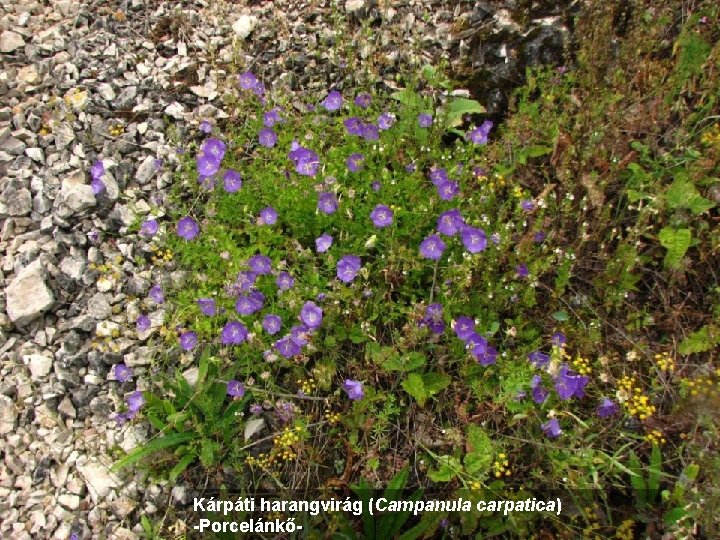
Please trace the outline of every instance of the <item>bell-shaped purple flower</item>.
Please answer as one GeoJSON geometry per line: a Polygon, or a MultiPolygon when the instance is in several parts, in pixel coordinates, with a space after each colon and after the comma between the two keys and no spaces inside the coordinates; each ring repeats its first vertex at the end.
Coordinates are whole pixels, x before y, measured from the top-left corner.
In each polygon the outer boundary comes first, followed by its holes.
{"type": "Polygon", "coordinates": [[[311,329],[317,329],[321,325],[323,318],[323,310],[312,301],[308,301],[302,306],[300,313],[300,320],[311,329]]]}
{"type": "Polygon", "coordinates": [[[461,233],[461,237],[464,247],[471,253],[478,253],[486,249],[487,245],[487,237],[485,233],[482,229],[474,227],[466,226],[461,233]]]}
{"type": "Polygon", "coordinates": [[[242,186],[242,181],[240,173],[232,169],[228,169],[225,174],[223,178],[223,184],[224,190],[228,193],[234,193],[240,190],[242,186]]]}
{"type": "Polygon", "coordinates": [[[236,380],[231,380],[227,382],[227,387],[226,391],[228,396],[238,399],[242,398],[245,394],[245,389],[243,384],[236,380]]]}
{"type": "Polygon", "coordinates": [[[336,111],[342,107],[343,99],[341,93],[337,91],[333,90],[327,96],[321,103],[327,111],[336,111]]]}
{"type": "Polygon", "coordinates": [[[361,267],[361,261],[360,257],[353,255],[345,255],[337,262],[337,271],[336,273],[338,278],[345,283],[349,283],[353,281],[357,275],[361,267]]]}
{"type": "Polygon", "coordinates": [[[438,234],[432,234],[422,241],[419,248],[421,255],[425,258],[433,260],[438,260],[441,258],[446,246],[438,234]]]}
{"type": "Polygon", "coordinates": [[[198,342],[198,338],[197,334],[193,331],[186,331],[181,334],[179,338],[180,346],[186,351],[190,351],[196,346],[198,342]]]}
{"type": "Polygon", "coordinates": [[[271,314],[267,314],[264,318],[262,324],[263,329],[270,335],[274,335],[278,333],[281,329],[282,325],[282,319],[277,315],[271,314]]]}
{"type": "Polygon", "coordinates": [[[248,331],[245,325],[238,321],[229,321],[223,328],[221,335],[221,343],[224,345],[236,345],[240,344],[246,340],[248,335],[248,331]]]}
{"type": "Polygon", "coordinates": [[[338,208],[338,202],[336,197],[334,193],[324,192],[319,195],[318,199],[317,208],[322,212],[326,214],[330,215],[336,212],[338,208]]]}
{"type": "Polygon", "coordinates": [[[542,430],[546,436],[553,439],[558,437],[562,432],[559,422],[557,418],[552,418],[541,425],[542,430]]]}
{"type": "Polygon", "coordinates": [[[378,228],[384,228],[392,224],[394,215],[393,211],[387,206],[382,204],[378,204],[370,213],[370,218],[374,226],[378,228]]]}
{"type": "Polygon", "coordinates": [[[260,211],[259,218],[259,223],[262,225],[273,225],[277,222],[278,216],[278,212],[272,207],[266,207],[260,211]]]}
{"type": "Polygon", "coordinates": [[[191,217],[187,216],[179,220],[177,224],[177,234],[182,238],[188,241],[194,239],[199,233],[199,226],[197,222],[191,217]]]}
{"type": "Polygon", "coordinates": [[[315,240],[316,248],[317,253],[323,253],[327,251],[331,246],[333,241],[333,237],[327,233],[323,233],[322,235],[315,240]]]}
{"type": "Polygon", "coordinates": [[[346,379],[343,384],[342,388],[346,393],[349,399],[354,401],[364,399],[364,392],[362,382],[350,379],[346,379]]]}
{"type": "Polygon", "coordinates": [[[207,316],[213,316],[217,314],[216,301],[211,298],[199,298],[197,303],[202,313],[207,316]]]}
{"type": "Polygon", "coordinates": [[[284,291],[288,290],[294,286],[295,281],[293,277],[286,271],[281,271],[278,275],[276,279],[276,285],[280,290],[284,291]]]}
{"type": "Polygon", "coordinates": [[[248,265],[253,273],[260,275],[266,275],[272,273],[272,262],[270,258],[262,254],[258,254],[251,257],[248,261],[248,265]]]}

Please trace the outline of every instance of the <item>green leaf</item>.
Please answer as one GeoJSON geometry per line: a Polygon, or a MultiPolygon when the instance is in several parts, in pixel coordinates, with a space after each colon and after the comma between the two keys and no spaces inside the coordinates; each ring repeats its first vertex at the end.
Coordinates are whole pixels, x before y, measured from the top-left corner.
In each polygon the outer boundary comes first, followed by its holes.
{"type": "Polygon", "coordinates": [[[448,375],[434,372],[429,372],[422,376],[425,388],[430,395],[435,395],[450,385],[451,379],[448,375]]]}
{"type": "Polygon", "coordinates": [[[686,482],[689,483],[695,480],[699,473],[700,469],[699,465],[695,464],[689,464],[683,471],[681,475],[681,479],[686,482]]]}
{"type": "Polygon", "coordinates": [[[644,199],[648,199],[653,198],[649,194],[639,191],[632,189],[627,189],[627,195],[629,202],[633,203],[644,199]]]}
{"type": "Polygon", "coordinates": [[[382,368],[387,371],[397,371],[406,372],[414,370],[425,365],[426,361],[425,357],[422,353],[416,352],[411,352],[402,356],[396,354],[387,358],[382,364],[382,368]]]}
{"type": "Polygon", "coordinates": [[[366,339],[364,333],[359,325],[352,328],[349,336],[351,341],[356,344],[363,343],[366,339]]]}
{"type": "Polygon", "coordinates": [[[424,107],[424,102],[421,96],[420,96],[414,91],[408,88],[395,92],[391,96],[391,97],[407,107],[414,109],[419,109],[424,107]]]}
{"type": "Polygon", "coordinates": [[[462,125],[464,115],[475,113],[483,113],[487,111],[480,103],[475,100],[464,98],[455,98],[450,102],[445,122],[445,128],[452,128],[462,125]]]}
{"type": "Polygon", "coordinates": [[[681,354],[686,355],[703,352],[711,350],[720,343],[720,329],[713,325],[707,325],[686,337],[679,345],[678,349],[681,354]]]}
{"type": "Polygon", "coordinates": [[[544,146],[537,145],[533,145],[519,150],[517,160],[518,164],[525,164],[528,158],[533,158],[542,156],[548,154],[552,152],[552,148],[544,146]]]}
{"type": "MultiPolygon", "coordinates": [[[[369,508],[371,495],[372,494],[371,487],[364,478],[361,477],[357,485],[351,486],[351,490],[356,494],[358,498],[363,503],[362,508],[369,508]]],[[[365,538],[375,538],[375,521],[373,516],[368,512],[362,512],[362,519],[365,538]]]]}
{"type": "Polygon", "coordinates": [[[172,469],[169,474],[169,479],[171,483],[175,482],[179,476],[197,457],[194,453],[186,453],[178,462],[172,469]]]}
{"type": "Polygon", "coordinates": [[[462,466],[456,457],[448,455],[438,457],[438,469],[429,471],[427,476],[434,482],[450,482],[458,473],[462,471],[462,466]]]}
{"type": "Polygon", "coordinates": [[[211,467],[214,463],[216,444],[212,441],[208,439],[201,439],[200,457],[201,463],[206,467],[211,467]]]}
{"type": "Polygon", "coordinates": [[[669,208],[674,209],[683,208],[688,209],[695,215],[701,214],[714,207],[715,203],[701,196],[694,184],[683,174],[678,174],[665,193],[665,199],[669,208]]]}
{"type": "Polygon", "coordinates": [[[682,259],[690,246],[692,237],[690,229],[676,229],[669,227],[664,227],[658,235],[661,245],[667,249],[667,251],[664,262],[665,266],[669,268],[679,268],[682,259]]]}
{"type": "Polygon", "coordinates": [[[111,468],[112,471],[118,471],[133,464],[143,458],[149,455],[162,450],[188,442],[195,437],[194,433],[185,432],[183,433],[176,433],[167,435],[158,439],[153,440],[136,449],[126,456],[117,461],[111,468]]]}
{"type": "Polygon", "coordinates": [[[562,322],[567,321],[569,317],[567,312],[563,310],[561,310],[554,313],[553,313],[552,317],[556,320],[562,322]]]}
{"type": "Polygon", "coordinates": [[[431,372],[420,375],[415,373],[410,373],[407,379],[401,383],[402,387],[417,400],[422,407],[429,397],[436,394],[448,386],[451,381],[450,377],[444,374],[434,372],[431,372]]]}
{"type": "Polygon", "coordinates": [[[650,463],[648,469],[648,477],[647,482],[648,492],[647,499],[649,503],[653,502],[659,490],[661,471],[661,454],[659,445],[654,442],[651,452],[650,463]]]}
{"type": "Polygon", "coordinates": [[[629,457],[628,464],[629,469],[632,473],[630,478],[637,502],[638,506],[643,507],[647,504],[647,485],[643,476],[640,462],[637,456],[634,452],[631,452],[629,457]]]}
{"type": "Polygon", "coordinates": [[[463,462],[467,473],[474,476],[487,471],[492,461],[492,456],[488,454],[471,453],[464,455],[463,462]]]}
{"type": "Polygon", "coordinates": [[[689,514],[686,510],[680,507],[675,507],[668,511],[663,515],[663,520],[666,525],[671,525],[675,524],[681,520],[689,514]]]}
{"type": "Polygon", "coordinates": [[[425,403],[429,395],[426,389],[421,375],[414,373],[410,373],[407,379],[402,382],[401,385],[405,391],[409,393],[418,402],[420,406],[424,406],[425,403]]]}

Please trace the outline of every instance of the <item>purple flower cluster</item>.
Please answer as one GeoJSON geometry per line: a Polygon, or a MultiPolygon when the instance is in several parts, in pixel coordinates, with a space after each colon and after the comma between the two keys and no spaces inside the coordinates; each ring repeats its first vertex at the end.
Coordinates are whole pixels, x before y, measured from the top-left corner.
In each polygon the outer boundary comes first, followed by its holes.
{"type": "Polygon", "coordinates": [[[488,140],[488,136],[490,131],[494,125],[492,121],[486,119],[481,125],[466,133],[466,138],[475,144],[479,145],[483,145],[487,144],[488,140]]]}
{"type": "Polygon", "coordinates": [[[214,175],[219,171],[221,163],[225,155],[226,149],[225,143],[216,138],[208,138],[203,144],[197,157],[196,161],[198,173],[201,180],[214,175]]]}
{"type": "Polygon", "coordinates": [[[349,135],[358,136],[370,141],[375,141],[379,140],[379,132],[381,127],[370,122],[367,122],[357,117],[350,117],[342,121],[349,135]]]}
{"type": "Polygon", "coordinates": [[[253,92],[263,103],[265,99],[264,97],[266,90],[264,84],[258,80],[256,76],[252,72],[248,71],[239,75],[239,81],[240,87],[244,90],[249,90],[253,92]]]}
{"type": "Polygon", "coordinates": [[[459,316],[454,321],[452,326],[455,333],[458,338],[465,343],[466,349],[470,351],[481,366],[488,366],[496,363],[498,353],[496,349],[488,343],[488,341],[475,330],[475,322],[471,317],[465,316],[459,316]]]}
{"type": "MultiPolygon", "coordinates": [[[[565,362],[558,367],[552,368],[551,356],[539,350],[536,350],[528,354],[528,359],[534,368],[541,369],[551,375],[553,385],[560,400],[565,401],[575,398],[582,399],[585,395],[585,390],[590,377],[573,372],[565,362]]],[[[536,403],[541,404],[549,397],[549,390],[542,385],[542,376],[534,375],[530,383],[533,399],[536,403]]],[[[556,343],[565,342],[565,336],[561,333],[556,333],[553,337],[553,346],[557,347],[556,343]]],[[[604,402],[608,406],[602,409],[608,416],[613,413],[610,405],[604,402]]],[[[599,408],[597,414],[601,414],[599,408]]]]}
{"type": "Polygon", "coordinates": [[[447,201],[454,199],[458,194],[460,190],[459,184],[455,181],[451,181],[445,168],[432,167],[427,176],[436,187],[440,198],[447,201]]]}
{"type": "Polygon", "coordinates": [[[291,149],[288,155],[289,159],[293,162],[297,173],[306,176],[314,176],[317,174],[320,164],[318,155],[313,151],[303,147],[297,142],[297,141],[293,141],[291,145],[291,149]]]}
{"type": "Polygon", "coordinates": [[[584,391],[589,381],[589,376],[579,375],[575,373],[564,363],[554,381],[555,388],[561,400],[566,401],[574,397],[582,399],[585,395],[584,391]]]}
{"type": "Polygon", "coordinates": [[[239,296],[236,301],[235,308],[240,315],[250,315],[262,309],[264,305],[265,297],[260,291],[254,290],[250,292],[239,296]]]}
{"type": "Polygon", "coordinates": [[[126,403],[127,411],[115,414],[115,419],[120,426],[125,422],[134,418],[145,403],[145,400],[141,391],[133,391],[126,399],[126,403]]]}
{"type": "Polygon", "coordinates": [[[443,333],[445,329],[445,324],[443,320],[443,306],[438,303],[434,303],[427,306],[424,317],[419,321],[418,325],[422,327],[425,326],[429,328],[431,332],[438,335],[443,333]]]}

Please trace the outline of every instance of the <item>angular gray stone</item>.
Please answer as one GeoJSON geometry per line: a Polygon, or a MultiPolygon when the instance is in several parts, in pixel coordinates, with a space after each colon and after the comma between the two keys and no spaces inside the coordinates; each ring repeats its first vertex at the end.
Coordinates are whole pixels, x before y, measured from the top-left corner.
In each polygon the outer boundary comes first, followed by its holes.
{"type": "Polygon", "coordinates": [[[15,428],[15,423],[17,414],[13,400],[6,396],[0,394],[0,434],[4,434],[12,432],[15,428]]]}
{"type": "Polygon", "coordinates": [[[71,125],[67,123],[60,123],[53,131],[55,139],[55,143],[56,149],[60,150],[68,146],[75,138],[75,134],[71,125]]]}
{"type": "Polygon", "coordinates": [[[65,219],[80,213],[96,204],[96,200],[95,195],[91,186],[86,184],[73,184],[65,184],[55,200],[54,207],[56,213],[60,218],[65,219]]]}
{"type": "Polygon", "coordinates": [[[30,191],[25,188],[16,189],[8,188],[0,195],[0,217],[4,216],[24,216],[30,213],[32,209],[32,200],[30,191]]]}
{"type": "Polygon", "coordinates": [[[88,302],[87,314],[96,321],[100,321],[111,318],[112,313],[112,309],[108,300],[110,295],[100,293],[96,293],[88,302]]]}
{"type": "Polygon", "coordinates": [[[26,363],[32,376],[32,378],[36,380],[48,375],[52,368],[53,363],[53,359],[52,357],[40,354],[31,354],[23,357],[24,362],[26,363]]]}
{"type": "Polygon", "coordinates": [[[88,460],[77,464],[77,469],[85,482],[92,500],[96,504],[107,496],[113,488],[117,488],[120,484],[116,475],[110,472],[110,468],[112,464],[101,461],[90,461],[88,460]]]}
{"type": "Polygon", "coordinates": [[[12,52],[19,48],[24,46],[25,44],[23,37],[19,34],[12,31],[7,30],[0,34],[0,52],[5,53],[12,52]]]}
{"type": "Polygon", "coordinates": [[[46,276],[45,267],[39,259],[35,261],[20,271],[7,288],[6,293],[6,312],[15,325],[22,326],[39,317],[54,304],[54,299],[52,291],[45,282],[46,276]]]}
{"type": "Polygon", "coordinates": [[[151,156],[147,156],[142,163],[138,168],[136,174],[136,179],[139,184],[144,185],[150,180],[157,170],[155,163],[155,158],[151,156]]]}
{"type": "Polygon", "coordinates": [[[86,264],[84,259],[77,256],[72,256],[68,255],[61,261],[60,268],[61,272],[66,275],[75,280],[80,280],[83,276],[85,270],[86,264]]]}

